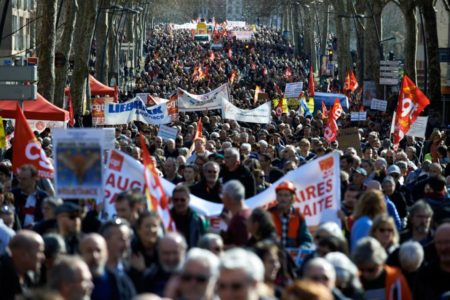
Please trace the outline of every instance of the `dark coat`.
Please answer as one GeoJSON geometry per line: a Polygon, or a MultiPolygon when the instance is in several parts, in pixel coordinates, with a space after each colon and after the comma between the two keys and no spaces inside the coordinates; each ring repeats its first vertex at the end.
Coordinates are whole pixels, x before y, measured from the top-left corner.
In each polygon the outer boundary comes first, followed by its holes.
{"type": "Polygon", "coordinates": [[[241,182],[244,186],[245,188],[245,198],[247,199],[255,195],[256,193],[256,182],[253,175],[248,168],[244,166],[242,164],[234,171],[229,171],[225,168],[222,168],[221,178],[222,176],[222,182],[225,183],[231,180],[237,180],[241,182]]]}
{"type": "MultiPolygon", "coordinates": [[[[20,188],[17,188],[12,190],[14,197],[15,201],[14,205],[22,227],[24,222],[25,216],[24,208],[28,195],[25,195],[20,188]]],[[[36,204],[34,212],[34,221],[37,222],[43,220],[42,209],[42,202],[48,195],[44,190],[37,189],[35,194],[36,200],[36,204]]]]}
{"type": "Polygon", "coordinates": [[[0,298],[4,300],[12,300],[16,298],[16,295],[20,295],[24,292],[25,288],[32,285],[32,281],[30,277],[25,277],[25,281],[22,286],[19,280],[19,277],[16,271],[11,257],[8,253],[0,257],[0,298]]]}

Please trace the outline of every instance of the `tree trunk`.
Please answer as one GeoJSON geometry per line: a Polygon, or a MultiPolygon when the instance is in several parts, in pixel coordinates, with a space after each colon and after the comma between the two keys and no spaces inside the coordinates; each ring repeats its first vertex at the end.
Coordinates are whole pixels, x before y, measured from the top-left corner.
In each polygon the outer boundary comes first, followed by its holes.
{"type": "Polygon", "coordinates": [[[347,5],[347,0],[335,0],[334,5],[336,13],[335,17],[337,38],[338,42],[337,44],[339,76],[339,80],[342,86],[346,73],[351,67],[350,44],[350,19],[342,16],[347,16],[349,11],[347,5]]]}
{"type": "Polygon", "coordinates": [[[78,5],[77,0],[69,0],[65,2],[65,19],[64,30],[59,44],[57,47],[57,52],[62,54],[63,57],[65,57],[65,65],[55,68],[56,77],[55,82],[55,90],[54,94],[55,104],[60,107],[63,107],[64,93],[64,89],[66,85],[67,79],[67,75],[69,68],[69,62],[70,54],[72,46],[73,36],[78,9],[78,5]]]}
{"type": "Polygon", "coordinates": [[[423,17],[425,25],[425,39],[427,47],[428,61],[428,92],[427,94],[431,102],[431,106],[435,108],[439,109],[441,104],[441,74],[440,69],[439,54],[438,49],[439,49],[437,29],[437,25],[436,12],[431,1],[423,0],[421,8],[422,6],[423,17]]]}
{"type": "MultiPolygon", "coordinates": [[[[96,75],[97,79],[103,83],[107,84],[107,76],[104,75],[107,74],[108,66],[107,61],[108,54],[106,50],[107,41],[108,21],[110,17],[106,11],[101,11],[99,15],[95,32],[96,50],[96,59],[95,63],[96,75]]],[[[110,7],[110,0],[102,0],[102,7],[110,7]]]]}
{"type": "Polygon", "coordinates": [[[406,29],[406,34],[404,44],[405,66],[405,73],[415,82],[417,82],[416,73],[416,63],[417,41],[417,30],[416,9],[415,5],[409,0],[401,0],[400,3],[400,8],[404,14],[406,29]]]}
{"type": "Polygon", "coordinates": [[[380,61],[382,58],[382,52],[380,43],[381,31],[381,14],[383,7],[383,0],[374,0],[367,4],[368,6],[365,14],[371,18],[366,19],[365,26],[366,28],[364,38],[364,69],[365,67],[364,78],[367,80],[374,80],[377,86],[377,96],[381,98],[382,90],[379,84],[380,66],[380,61]]]}
{"type": "Polygon", "coordinates": [[[303,6],[304,28],[304,51],[305,57],[309,60],[311,64],[313,64],[312,57],[313,55],[312,50],[314,46],[313,33],[313,27],[311,27],[312,21],[311,13],[311,9],[307,6],[303,6]]]}
{"type": "Polygon", "coordinates": [[[293,37],[295,45],[295,54],[298,55],[300,54],[300,35],[299,16],[299,7],[298,5],[294,5],[293,20],[294,29],[293,32],[293,37]]]}
{"type": "Polygon", "coordinates": [[[321,20],[320,24],[322,24],[320,40],[320,55],[326,55],[327,45],[328,36],[329,24],[329,5],[328,1],[326,1],[320,6],[323,11],[319,10],[321,12],[319,16],[321,16],[321,20]]]}
{"type": "MultiPolygon", "coordinates": [[[[75,114],[79,116],[84,115],[87,103],[83,101],[86,88],[86,83],[88,76],[88,64],[90,53],[90,47],[93,35],[98,0],[92,0],[88,1],[81,1],[80,10],[80,15],[84,17],[77,18],[76,25],[77,30],[74,37],[74,44],[77,45],[77,50],[74,55],[74,68],[72,76],[71,88],[71,92],[75,114]]],[[[90,95],[87,100],[90,101],[90,95]]]]}
{"type": "Polygon", "coordinates": [[[55,70],[54,66],[55,54],[56,28],[56,16],[57,0],[43,0],[38,2],[40,7],[38,11],[42,12],[41,24],[41,28],[39,40],[39,45],[45,45],[39,49],[38,79],[39,77],[38,86],[38,92],[48,100],[53,102],[54,98],[55,82],[55,70]]]}

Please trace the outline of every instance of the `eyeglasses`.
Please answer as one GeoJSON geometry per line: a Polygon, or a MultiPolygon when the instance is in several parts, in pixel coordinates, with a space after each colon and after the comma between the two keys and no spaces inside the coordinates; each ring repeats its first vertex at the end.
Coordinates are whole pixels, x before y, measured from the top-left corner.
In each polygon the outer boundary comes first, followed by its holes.
{"type": "Polygon", "coordinates": [[[187,199],[185,198],[173,198],[173,200],[172,198],[173,202],[184,202],[182,203],[187,202],[187,199]]]}
{"type": "Polygon", "coordinates": [[[244,288],[244,283],[240,282],[233,282],[231,283],[218,283],[218,289],[221,290],[226,290],[230,289],[234,291],[238,291],[244,288]]]}
{"type": "Polygon", "coordinates": [[[190,281],[194,280],[199,283],[205,283],[208,281],[209,277],[204,275],[193,274],[187,273],[185,273],[181,275],[181,280],[186,282],[190,282],[190,281]]]}

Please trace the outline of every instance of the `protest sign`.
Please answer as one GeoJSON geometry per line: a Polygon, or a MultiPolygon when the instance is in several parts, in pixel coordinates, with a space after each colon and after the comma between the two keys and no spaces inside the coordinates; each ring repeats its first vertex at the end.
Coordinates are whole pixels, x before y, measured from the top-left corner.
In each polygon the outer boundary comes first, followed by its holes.
{"type": "Polygon", "coordinates": [[[337,138],[339,144],[339,148],[343,150],[347,149],[347,148],[351,147],[355,148],[358,153],[361,153],[361,149],[360,138],[358,128],[354,127],[350,127],[352,128],[339,129],[339,134],[337,138]]]}
{"type": "Polygon", "coordinates": [[[115,128],[102,128],[104,132],[104,138],[103,149],[106,150],[111,150],[115,149],[115,128]]]}
{"type": "MultiPolygon", "coordinates": [[[[337,212],[340,208],[340,170],[338,153],[331,153],[304,165],[288,173],[263,192],[246,200],[246,204],[251,208],[273,206],[276,199],[275,187],[283,181],[288,180],[292,181],[297,188],[295,205],[305,216],[308,226],[315,226],[327,221],[339,223],[337,212]]],[[[114,195],[126,190],[135,189],[142,191],[144,186],[144,180],[143,175],[144,169],[143,165],[130,156],[116,150],[112,150],[108,159],[105,177],[105,209],[110,217],[115,216],[114,203],[114,195]]],[[[217,216],[223,211],[223,205],[211,202],[201,198],[191,195],[191,207],[199,213],[208,217],[217,216]]],[[[165,179],[160,178],[166,194],[171,195],[175,185],[165,179]]]]}
{"type": "Polygon", "coordinates": [[[103,154],[104,132],[102,129],[97,129],[90,128],[86,129],[55,129],[52,133],[53,138],[54,160],[55,168],[56,172],[55,177],[55,189],[57,197],[65,198],[88,199],[98,199],[102,198],[103,192],[103,178],[102,174],[103,166],[103,154]]]}
{"type": "MultiPolygon", "coordinates": [[[[425,138],[425,136],[428,120],[428,116],[418,116],[416,120],[411,126],[409,130],[406,135],[421,138],[425,138]]],[[[393,118],[391,125],[391,135],[394,131],[394,125],[396,114],[394,111],[393,118]]]]}
{"type": "Polygon", "coordinates": [[[222,102],[225,100],[229,100],[228,95],[229,97],[228,85],[224,84],[218,88],[208,93],[201,95],[197,95],[191,94],[184,90],[179,88],[178,91],[178,110],[181,112],[204,111],[207,110],[222,109],[222,102]]]}
{"type": "Polygon", "coordinates": [[[363,96],[363,105],[366,106],[371,106],[372,99],[376,97],[376,86],[375,81],[364,81],[363,86],[363,91],[364,89],[363,96]]]}
{"type": "Polygon", "coordinates": [[[351,121],[357,122],[358,121],[366,121],[367,117],[367,112],[351,112],[351,121]]]}
{"type": "MultiPolygon", "coordinates": [[[[37,131],[41,133],[47,128],[53,129],[54,128],[66,128],[67,126],[67,122],[62,121],[58,121],[38,120],[33,120],[27,119],[28,124],[32,130],[33,131],[37,131]]],[[[15,119],[4,119],[11,121],[12,126],[15,126],[15,119]]]]}
{"type": "Polygon", "coordinates": [[[287,98],[298,98],[300,94],[300,93],[303,89],[303,82],[295,82],[291,83],[287,83],[285,89],[284,96],[287,98]]]}
{"type": "Polygon", "coordinates": [[[387,107],[387,101],[385,100],[381,100],[373,98],[371,104],[370,108],[374,110],[376,110],[385,112],[387,107]]]}
{"type": "Polygon", "coordinates": [[[237,40],[246,41],[253,39],[254,33],[253,31],[232,31],[231,35],[236,37],[237,40]]]}
{"type": "Polygon", "coordinates": [[[172,139],[175,140],[177,136],[178,131],[177,128],[172,128],[168,126],[164,125],[160,125],[158,135],[160,137],[164,140],[172,139]]]}
{"type": "Polygon", "coordinates": [[[105,112],[105,125],[112,125],[127,124],[134,121],[139,121],[144,123],[157,125],[170,123],[172,120],[168,112],[167,103],[162,103],[162,104],[149,107],[146,107],[144,102],[138,97],[123,103],[108,103],[105,112]]]}
{"type": "Polygon", "coordinates": [[[254,123],[269,124],[271,121],[271,105],[270,101],[251,110],[240,109],[228,101],[224,101],[223,105],[222,116],[225,120],[226,119],[234,120],[243,122],[254,123]]]}
{"type": "Polygon", "coordinates": [[[113,103],[115,98],[111,97],[102,97],[100,98],[93,98],[92,101],[92,122],[93,126],[101,126],[105,124],[104,122],[105,116],[105,105],[108,103],[113,103]]]}

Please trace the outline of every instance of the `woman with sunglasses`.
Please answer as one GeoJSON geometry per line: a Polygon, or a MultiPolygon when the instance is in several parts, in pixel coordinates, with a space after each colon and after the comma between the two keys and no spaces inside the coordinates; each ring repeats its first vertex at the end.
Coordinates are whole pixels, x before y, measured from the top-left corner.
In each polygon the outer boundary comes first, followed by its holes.
{"type": "Polygon", "coordinates": [[[399,246],[399,235],[396,228],[393,218],[385,214],[378,216],[374,219],[370,232],[370,236],[371,236],[378,240],[385,250],[388,255],[392,254],[399,246]]]}

